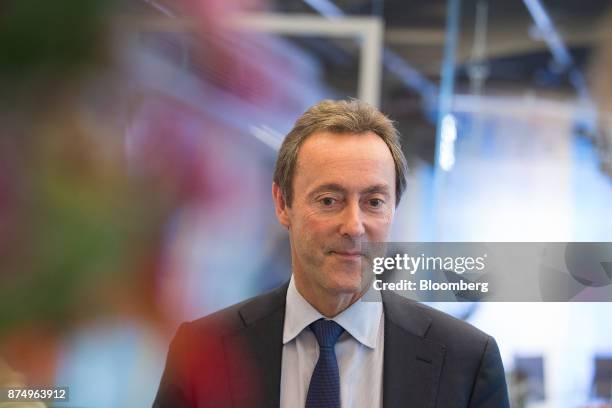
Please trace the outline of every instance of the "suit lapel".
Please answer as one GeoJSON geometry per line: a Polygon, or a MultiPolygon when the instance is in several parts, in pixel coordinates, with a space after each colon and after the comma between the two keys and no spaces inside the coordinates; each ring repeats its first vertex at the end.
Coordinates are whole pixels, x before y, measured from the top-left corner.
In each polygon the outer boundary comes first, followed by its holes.
{"type": "Polygon", "coordinates": [[[260,298],[241,309],[239,313],[246,327],[235,336],[226,340],[226,349],[235,350],[241,348],[246,350],[255,370],[246,370],[244,361],[236,361],[236,364],[230,364],[230,388],[234,407],[278,407],[280,403],[280,390],[282,347],[282,338],[284,323],[286,293],[288,285],[287,283],[273,292],[260,298]],[[258,385],[253,389],[254,383],[258,385]]]}
{"type": "Polygon", "coordinates": [[[425,336],[432,321],[423,313],[419,311],[416,304],[392,293],[383,295],[385,319],[383,378],[383,407],[388,408],[406,406],[423,408],[435,406],[439,380],[445,350],[443,345],[427,340],[425,336]]]}

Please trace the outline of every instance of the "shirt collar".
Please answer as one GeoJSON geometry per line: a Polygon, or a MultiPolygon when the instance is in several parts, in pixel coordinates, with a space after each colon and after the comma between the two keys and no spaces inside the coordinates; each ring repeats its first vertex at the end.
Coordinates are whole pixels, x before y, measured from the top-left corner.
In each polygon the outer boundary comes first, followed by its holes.
{"type": "MultiPolygon", "coordinates": [[[[345,331],[362,344],[370,348],[376,348],[377,344],[379,326],[382,322],[383,307],[380,301],[367,301],[358,300],[341,313],[331,319],[343,327],[345,331]]],[[[321,318],[325,318],[322,314],[313,307],[298,291],[295,285],[293,275],[292,275],[287,292],[286,301],[286,307],[283,336],[283,344],[290,342],[302,332],[308,325],[321,318]]]]}

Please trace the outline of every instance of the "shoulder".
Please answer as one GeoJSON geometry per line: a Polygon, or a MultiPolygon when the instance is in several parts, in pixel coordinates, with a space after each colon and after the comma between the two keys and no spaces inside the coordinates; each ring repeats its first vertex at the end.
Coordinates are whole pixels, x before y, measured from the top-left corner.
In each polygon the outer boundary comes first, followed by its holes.
{"type": "MultiPolygon", "coordinates": [[[[436,350],[438,355],[443,357],[438,361],[443,368],[440,377],[440,388],[445,394],[461,396],[466,401],[475,401],[495,395],[496,406],[508,407],[503,363],[496,341],[489,335],[468,323],[420,303],[389,293],[383,297],[385,301],[385,342],[387,334],[402,338],[407,346],[424,346],[429,350],[436,350]],[[472,390],[469,396],[464,390],[472,390]]],[[[480,406],[477,402],[474,406],[480,406]]]]}
{"type": "Polygon", "coordinates": [[[215,338],[222,338],[234,335],[248,325],[254,323],[259,319],[263,318],[276,311],[280,308],[284,307],[287,288],[287,283],[273,290],[253,297],[208,315],[192,321],[183,323],[179,328],[176,336],[191,337],[198,337],[214,335],[215,338]]]}
{"type": "Polygon", "coordinates": [[[466,322],[450,315],[423,304],[392,293],[385,296],[386,300],[385,313],[389,315],[389,319],[413,334],[428,340],[442,345],[449,351],[481,353],[491,343],[495,343],[494,339],[486,333],[466,322]]]}
{"type": "Polygon", "coordinates": [[[422,313],[430,318],[432,322],[431,326],[427,334],[427,337],[439,340],[448,339],[455,341],[462,340],[466,342],[486,342],[490,337],[488,334],[466,322],[441,311],[433,308],[424,304],[414,302],[417,309],[422,313]]]}
{"type": "Polygon", "coordinates": [[[276,322],[279,310],[284,304],[286,285],[271,292],[254,297],[199,319],[181,324],[170,345],[165,368],[154,406],[199,406],[205,402],[207,406],[231,406],[228,379],[239,371],[241,380],[249,379],[244,386],[248,387],[255,386],[250,381],[257,381],[257,366],[249,342],[253,340],[253,331],[248,329],[249,324],[257,325],[258,320],[271,315],[276,322]]]}

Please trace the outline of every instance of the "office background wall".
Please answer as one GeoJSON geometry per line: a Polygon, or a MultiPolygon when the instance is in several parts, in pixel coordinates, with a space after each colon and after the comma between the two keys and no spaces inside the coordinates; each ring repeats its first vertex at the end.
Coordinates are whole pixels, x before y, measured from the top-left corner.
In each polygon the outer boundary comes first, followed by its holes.
{"type": "MultiPolygon", "coordinates": [[[[169,340],[179,322],[199,317],[278,285],[291,275],[287,234],[275,220],[270,193],[271,176],[277,149],[296,118],[310,105],[324,98],[359,97],[377,105],[397,123],[410,167],[408,188],[397,212],[393,241],[612,241],[612,129],[609,110],[612,99],[612,36],[606,30],[611,1],[361,0],[232,0],[55,1],[8,0],[0,14],[0,293],[0,384],[69,385],[72,405],[92,407],[147,406],[151,403],[159,381],[169,340]]],[[[499,342],[515,407],[578,407],[609,403],[612,398],[612,305],[605,303],[433,304],[493,334],[499,342]]]]}

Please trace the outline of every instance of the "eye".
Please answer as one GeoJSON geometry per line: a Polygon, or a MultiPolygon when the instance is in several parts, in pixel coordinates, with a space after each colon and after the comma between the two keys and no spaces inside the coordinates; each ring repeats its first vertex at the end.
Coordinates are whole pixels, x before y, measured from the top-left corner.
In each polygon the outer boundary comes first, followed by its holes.
{"type": "Polygon", "coordinates": [[[332,206],[335,202],[336,200],[333,198],[329,197],[325,197],[320,200],[320,201],[323,206],[328,207],[332,206]]]}
{"type": "Polygon", "coordinates": [[[379,208],[383,206],[385,201],[379,198],[374,198],[369,200],[368,201],[370,206],[374,208],[379,208]]]}

